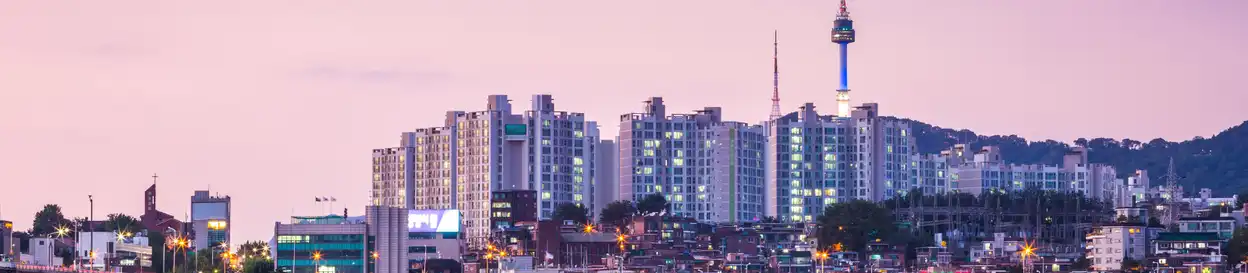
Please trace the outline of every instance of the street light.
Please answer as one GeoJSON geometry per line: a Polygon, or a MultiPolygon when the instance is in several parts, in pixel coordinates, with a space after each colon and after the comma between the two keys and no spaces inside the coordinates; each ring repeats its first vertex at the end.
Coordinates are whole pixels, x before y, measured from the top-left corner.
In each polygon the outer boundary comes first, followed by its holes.
{"type": "Polygon", "coordinates": [[[816,272],[821,272],[823,271],[826,264],[825,262],[828,257],[829,257],[829,253],[826,251],[817,251],[814,256],[816,257],[814,257],[818,262],[819,260],[819,268],[816,272]]]}
{"type": "Polygon", "coordinates": [[[315,265],[314,272],[319,272],[320,270],[319,266],[319,262],[322,258],[322,253],[318,250],[313,253],[312,256],[315,262],[315,265]]]}

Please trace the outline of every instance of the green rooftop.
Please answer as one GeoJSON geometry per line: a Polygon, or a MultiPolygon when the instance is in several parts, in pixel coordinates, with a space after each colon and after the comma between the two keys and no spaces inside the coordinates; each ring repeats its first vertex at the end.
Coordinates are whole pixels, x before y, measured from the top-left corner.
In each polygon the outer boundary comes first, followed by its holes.
{"type": "Polygon", "coordinates": [[[1218,241],[1220,239],[1217,233],[1211,232],[1164,232],[1158,234],[1157,241],[1218,241]]]}

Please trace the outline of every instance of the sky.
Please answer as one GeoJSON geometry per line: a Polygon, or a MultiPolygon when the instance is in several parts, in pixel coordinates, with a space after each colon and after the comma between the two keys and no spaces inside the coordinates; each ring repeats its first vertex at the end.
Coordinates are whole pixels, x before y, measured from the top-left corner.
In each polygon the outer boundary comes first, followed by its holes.
{"type": "MultiPolygon", "coordinates": [[[[0,201],[0,218],[14,221],[17,229],[29,229],[34,213],[46,203],[60,204],[69,218],[88,215],[87,195],[94,195],[97,219],[109,213],[142,214],[143,190],[159,175],[159,208],[176,216],[186,215],[192,190],[203,189],[234,197],[233,241],[270,239],[274,221],[329,212],[314,196],[335,196],[334,213],[345,207],[359,215],[368,199],[371,149],[395,146],[402,131],[439,125],[446,110],[483,110],[487,94],[509,94],[517,110],[529,109],[531,94],[553,94],[557,108],[582,113],[602,124],[605,135],[615,135],[618,114],[642,111],[642,100],[662,95],[670,112],[688,112],[706,106],[722,106],[726,119],[752,122],[765,119],[770,109],[773,30],[779,32],[781,103],[787,113],[805,102],[815,102],[823,113],[835,113],[837,51],[828,39],[837,4],[830,0],[447,1],[378,0],[364,1],[0,1],[0,201]]],[[[858,34],[850,49],[850,82],[854,103],[878,102],[883,114],[912,118],[940,126],[1069,142],[1080,137],[1180,140],[1213,135],[1248,118],[1248,81],[1243,80],[1248,44],[1248,1],[1078,0],[1016,1],[986,0],[850,0],[858,34]]]]}

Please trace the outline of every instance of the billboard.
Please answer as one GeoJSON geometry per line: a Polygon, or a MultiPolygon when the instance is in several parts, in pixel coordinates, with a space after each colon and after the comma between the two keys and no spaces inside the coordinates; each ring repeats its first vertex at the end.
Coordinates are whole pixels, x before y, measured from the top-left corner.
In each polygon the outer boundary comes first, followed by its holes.
{"type": "Polygon", "coordinates": [[[509,136],[514,135],[518,135],[522,136],[527,135],[527,124],[504,124],[504,134],[509,136]]]}
{"type": "Polygon", "coordinates": [[[524,141],[527,137],[527,124],[504,124],[504,132],[505,140],[510,141],[524,141]]]}
{"type": "Polygon", "coordinates": [[[408,221],[407,225],[410,232],[460,232],[460,211],[456,210],[409,210],[408,221]]]}
{"type": "Polygon", "coordinates": [[[206,202],[202,203],[192,203],[191,212],[191,221],[208,220],[221,220],[228,219],[229,212],[228,203],[222,202],[206,202]]]}

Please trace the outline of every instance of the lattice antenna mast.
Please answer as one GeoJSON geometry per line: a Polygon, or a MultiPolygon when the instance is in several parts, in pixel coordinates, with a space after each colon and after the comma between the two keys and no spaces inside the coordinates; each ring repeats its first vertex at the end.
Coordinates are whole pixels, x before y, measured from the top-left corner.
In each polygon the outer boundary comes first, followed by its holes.
{"type": "Polygon", "coordinates": [[[1166,183],[1166,190],[1169,197],[1166,201],[1168,211],[1165,212],[1164,216],[1166,219],[1165,225],[1170,225],[1175,224],[1179,214],[1179,212],[1177,208],[1178,200],[1181,196],[1178,189],[1178,176],[1175,170],[1174,162],[1173,158],[1170,158],[1166,176],[1165,175],[1166,183]]]}
{"type": "Polygon", "coordinates": [[[773,31],[773,87],[772,106],[769,120],[777,120],[781,115],[779,102],[778,79],[778,32],[773,31]]]}

